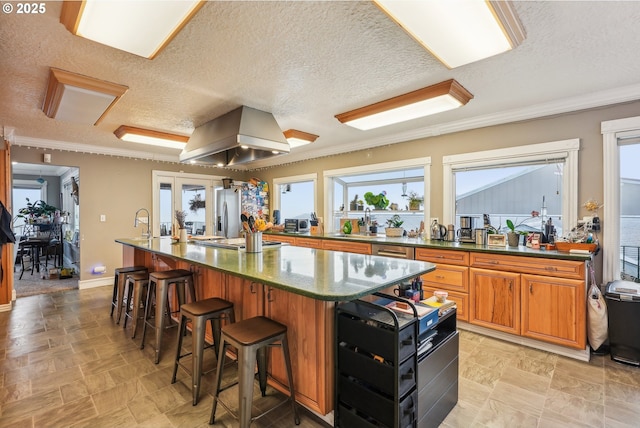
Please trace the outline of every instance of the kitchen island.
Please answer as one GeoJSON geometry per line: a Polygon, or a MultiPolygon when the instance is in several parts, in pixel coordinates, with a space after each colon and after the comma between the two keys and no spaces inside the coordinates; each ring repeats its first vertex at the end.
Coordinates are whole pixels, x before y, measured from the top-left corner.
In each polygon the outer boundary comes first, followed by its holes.
{"type": "MultiPolygon", "coordinates": [[[[435,265],[429,262],[397,259],[386,257],[290,246],[265,246],[261,253],[248,253],[241,249],[236,250],[203,246],[196,243],[173,243],[170,238],[132,239],[116,239],[123,247],[123,266],[143,265],[154,271],[180,268],[193,270],[195,277],[197,298],[221,297],[234,303],[237,321],[257,315],[264,315],[287,325],[297,401],[321,415],[325,415],[333,410],[334,352],[334,302],[355,300],[435,270],[435,265]]],[[[286,374],[276,352],[268,369],[273,379],[272,386],[286,392],[286,374]]]]}

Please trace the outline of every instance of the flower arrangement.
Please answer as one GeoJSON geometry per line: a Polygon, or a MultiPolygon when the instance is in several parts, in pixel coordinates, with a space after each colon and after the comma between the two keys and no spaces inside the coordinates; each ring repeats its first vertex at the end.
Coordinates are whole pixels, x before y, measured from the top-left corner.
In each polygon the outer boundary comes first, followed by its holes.
{"type": "Polygon", "coordinates": [[[192,198],[189,202],[190,211],[197,213],[198,209],[205,208],[205,201],[202,200],[200,194],[196,194],[193,199],[192,198]]]}
{"type": "Polygon", "coordinates": [[[187,214],[187,212],[186,211],[176,210],[175,213],[176,222],[178,223],[178,228],[180,229],[184,229],[185,227],[185,222],[187,214]]]}

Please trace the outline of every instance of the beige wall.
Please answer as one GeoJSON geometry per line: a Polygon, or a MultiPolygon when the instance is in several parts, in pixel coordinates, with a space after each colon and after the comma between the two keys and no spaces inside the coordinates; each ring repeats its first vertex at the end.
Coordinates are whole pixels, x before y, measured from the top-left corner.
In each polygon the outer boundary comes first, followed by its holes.
{"type": "Polygon", "coordinates": [[[113,241],[117,238],[137,236],[141,234],[141,229],[133,228],[135,212],[140,208],[152,209],[152,170],[175,171],[212,175],[221,175],[239,178],[238,174],[228,173],[219,169],[169,163],[138,160],[99,155],[55,151],[14,146],[12,150],[12,161],[38,164],[42,162],[42,152],[52,153],[52,164],[78,167],[80,171],[80,264],[81,268],[80,279],[82,281],[109,275],[92,275],[92,268],[97,265],[107,266],[107,273],[112,276],[114,269],[120,267],[122,262],[122,246],[113,241]],[[106,222],[99,222],[102,214],[106,215],[106,222]]]}
{"type": "MultiPolygon", "coordinates": [[[[168,163],[117,158],[107,156],[65,152],[53,152],[53,164],[80,167],[81,233],[81,280],[92,279],[91,268],[98,264],[105,264],[110,273],[121,264],[121,248],[113,239],[139,235],[140,231],[132,227],[136,209],[143,207],[151,208],[151,170],[180,171],[216,175],[226,175],[238,179],[256,176],[272,185],[275,178],[316,172],[320,180],[324,170],[428,156],[432,159],[431,216],[442,217],[442,157],[447,155],[577,138],[582,142],[579,157],[579,200],[581,204],[591,198],[603,202],[602,157],[602,138],[599,125],[602,121],[637,116],[640,109],[640,101],[621,105],[547,118],[484,128],[434,137],[367,150],[264,169],[247,174],[227,173],[223,170],[168,163]],[[99,222],[100,214],[106,214],[106,223],[99,222]]],[[[20,162],[41,163],[43,150],[12,147],[12,159],[20,162]]],[[[323,190],[320,185],[317,212],[323,212],[323,190]]],[[[588,214],[582,206],[578,212],[580,217],[588,214]]],[[[607,219],[603,218],[603,233],[606,233],[607,219]]]]}

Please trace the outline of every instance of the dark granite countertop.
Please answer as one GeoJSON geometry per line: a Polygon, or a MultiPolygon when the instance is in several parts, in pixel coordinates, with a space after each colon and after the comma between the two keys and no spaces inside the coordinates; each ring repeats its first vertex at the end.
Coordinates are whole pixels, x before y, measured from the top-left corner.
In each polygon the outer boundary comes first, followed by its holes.
{"type": "Polygon", "coordinates": [[[116,239],[118,243],[160,255],[167,256],[265,284],[294,293],[320,300],[331,301],[346,301],[359,298],[389,287],[435,269],[435,265],[427,262],[315,249],[284,245],[275,247],[265,246],[261,253],[248,253],[241,249],[228,249],[208,247],[192,243],[175,243],[169,238],[124,238],[116,239]]]}

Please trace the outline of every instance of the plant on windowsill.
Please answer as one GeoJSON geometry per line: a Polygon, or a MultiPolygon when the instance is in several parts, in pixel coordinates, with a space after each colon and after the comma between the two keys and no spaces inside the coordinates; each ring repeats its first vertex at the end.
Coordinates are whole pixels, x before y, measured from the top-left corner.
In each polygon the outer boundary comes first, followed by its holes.
{"type": "Polygon", "coordinates": [[[407,198],[409,202],[409,210],[411,210],[415,211],[420,209],[420,205],[423,203],[424,199],[423,197],[418,195],[415,191],[410,191],[407,196],[407,198]]]}
{"type": "Polygon", "coordinates": [[[404,233],[404,229],[401,227],[404,222],[399,215],[395,214],[390,218],[386,221],[387,225],[385,229],[385,233],[387,237],[401,237],[404,233]]]}
{"type": "Polygon", "coordinates": [[[515,247],[519,246],[520,238],[521,235],[526,235],[528,232],[516,231],[515,226],[511,220],[507,218],[506,224],[510,231],[507,234],[507,238],[508,246],[515,247]]]}
{"type": "Polygon", "coordinates": [[[17,217],[25,219],[25,221],[29,223],[41,222],[48,222],[53,216],[58,209],[54,206],[48,204],[42,200],[39,200],[33,203],[30,202],[29,198],[25,198],[27,202],[26,207],[21,208],[16,216],[17,217]]]}
{"type": "Polygon", "coordinates": [[[389,201],[386,195],[386,191],[384,191],[376,195],[371,192],[366,192],[364,195],[365,202],[369,205],[374,207],[374,209],[379,210],[385,210],[389,205],[389,201]]]}

